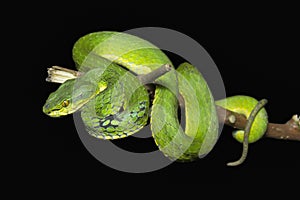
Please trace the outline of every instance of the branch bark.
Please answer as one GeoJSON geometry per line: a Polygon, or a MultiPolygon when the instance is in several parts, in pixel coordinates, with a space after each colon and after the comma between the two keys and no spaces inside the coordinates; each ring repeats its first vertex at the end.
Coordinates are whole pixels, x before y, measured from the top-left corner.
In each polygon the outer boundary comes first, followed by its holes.
{"type": "MultiPolygon", "coordinates": [[[[269,123],[268,126],[267,130],[264,136],[264,137],[271,138],[279,139],[292,140],[300,141],[300,126],[299,117],[295,114],[289,121],[284,124],[269,123]]],[[[247,123],[247,120],[245,116],[225,109],[219,106],[216,106],[218,115],[219,121],[220,122],[232,127],[239,129],[244,129],[247,123]]]]}

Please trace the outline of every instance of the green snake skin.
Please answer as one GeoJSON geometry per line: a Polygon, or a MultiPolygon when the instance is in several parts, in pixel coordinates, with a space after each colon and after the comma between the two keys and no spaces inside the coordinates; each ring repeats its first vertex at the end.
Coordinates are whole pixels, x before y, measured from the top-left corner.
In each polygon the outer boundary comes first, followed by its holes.
{"type": "MultiPolygon", "coordinates": [[[[218,139],[218,120],[214,99],[201,73],[193,66],[188,63],[183,63],[175,70],[169,58],[159,49],[149,42],[135,36],[123,33],[103,31],[91,33],[80,38],[75,44],[73,50],[73,59],[78,70],[84,74],[76,79],[68,80],[61,85],[55,92],[51,93],[43,108],[43,112],[52,117],[58,117],[76,112],[80,109],[82,118],[88,133],[95,137],[103,139],[116,139],[125,137],[135,133],[145,126],[150,116],[151,129],[155,142],[164,155],[173,160],[184,161],[191,161],[209,153],[218,139]],[[160,67],[165,64],[170,64],[174,69],[154,81],[156,86],[154,98],[151,109],[148,92],[135,75],[144,75],[160,67]],[[178,98],[183,98],[185,107],[186,125],[184,130],[180,125],[177,112],[178,104],[178,98]]],[[[248,116],[257,101],[247,96],[235,96],[216,102],[219,106],[248,116]]],[[[257,118],[250,133],[250,142],[254,142],[262,136],[266,130],[267,118],[264,108],[257,118]]],[[[233,135],[239,141],[243,141],[243,133],[239,131],[233,135]]]]}
{"type": "MultiPolygon", "coordinates": [[[[234,112],[236,112],[244,115],[248,118],[251,112],[254,108],[258,102],[257,100],[251,97],[247,96],[238,95],[236,96],[230,97],[215,102],[217,106],[218,105],[234,112]]],[[[255,142],[261,138],[267,129],[268,120],[266,119],[268,118],[266,110],[263,108],[257,115],[254,120],[250,130],[249,140],[249,144],[255,142]]],[[[233,136],[237,141],[242,142],[243,142],[244,135],[244,131],[242,130],[238,130],[233,132],[233,136]]]]}

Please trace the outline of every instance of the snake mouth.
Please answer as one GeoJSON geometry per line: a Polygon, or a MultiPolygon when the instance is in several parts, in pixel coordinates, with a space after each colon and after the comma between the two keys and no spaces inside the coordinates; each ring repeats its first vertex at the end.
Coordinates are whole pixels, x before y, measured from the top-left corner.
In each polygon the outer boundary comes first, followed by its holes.
{"type": "Polygon", "coordinates": [[[64,116],[69,114],[67,112],[63,112],[59,109],[55,109],[57,110],[53,110],[45,112],[44,111],[45,114],[51,117],[57,117],[55,118],[59,117],[64,116]]]}
{"type": "Polygon", "coordinates": [[[53,109],[49,110],[49,106],[47,103],[43,108],[43,112],[47,115],[51,117],[59,117],[64,116],[68,114],[70,113],[65,109],[57,108],[58,109],[53,109]]]}

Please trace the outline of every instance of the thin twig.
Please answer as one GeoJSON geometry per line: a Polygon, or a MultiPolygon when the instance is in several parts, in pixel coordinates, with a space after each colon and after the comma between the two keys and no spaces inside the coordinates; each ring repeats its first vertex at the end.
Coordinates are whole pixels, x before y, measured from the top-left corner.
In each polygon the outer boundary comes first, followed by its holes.
{"type": "MultiPolygon", "coordinates": [[[[67,80],[77,78],[85,73],[58,66],[53,66],[50,68],[48,68],[47,73],[48,71],[48,76],[46,79],[47,82],[58,83],[63,83],[67,80]]],[[[137,77],[141,82],[143,84],[147,84],[151,83],[158,78],[168,72],[172,70],[172,66],[170,64],[166,64],[147,74],[137,76],[137,77]]]]}
{"type": "Polygon", "coordinates": [[[172,66],[170,64],[167,64],[163,65],[155,70],[147,74],[143,75],[141,75],[137,76],[139,80],[140,80],[142,84],[146,84],[151,83],[159,77],[172,70],[172,66]]]}
{"type": "Polygon", "coordinates": [[[300,123],[299,118],[297,115],[293,115],[293,116],[288,122],[284,124],[280,124],[270,123],[268,125],[268,129],[265,135],[265,137],[273,138],[277,139],[292,140],[300,141],[300,123]]]}

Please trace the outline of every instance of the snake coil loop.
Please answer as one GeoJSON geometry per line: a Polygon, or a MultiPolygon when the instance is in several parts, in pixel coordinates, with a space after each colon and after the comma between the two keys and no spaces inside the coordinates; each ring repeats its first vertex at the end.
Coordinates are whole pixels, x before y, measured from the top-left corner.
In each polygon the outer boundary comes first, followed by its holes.
{"type": "Polygon", "coordinates": [[[153,83],[156,85],[154,99],[152,104],[150,121],[152,134],[155,142],[164,155],[173,160],[182,161],[192,161],[209,153],[214,146],[218,138],[218,119],[215,104],[230,110],[249,116],[247,127],[245,131],[238,131],[233,137],[244,144],[244,152],[240,160],[229,165],[236,165],[241,163],[245,158],[248,148],[248,142],[254,142],[262,136],[266,129],[267,115],[264,109],[260,110],[266,102],[266,100],[261,101],[255,108],[256,100],[246,96],[234,96],[215,102],[211,92],[203,76],[195,67],[188,63],[183,63],[175,70],[171,61],[160,49],[149,42],[133,35],[123,33],[103,31],[88,34],[80,38],[73,47],[73,58],[79,71],[70,70],[56,66],[47,70],[49,74],[47,81],[61,83],[60,87],[54,92],[50,94],[43,108],[43,112],[52,117],[58,117],[70,114],[80,110],[82,119],[89,134],[95,137],[103,139],[119,139],[135,133],[146,125],[150,114],[150,104],[149,95],[143,84],[149,82],[149,73],[154,77],[158,77],[153,83]],[[177,118],[178,96],[182,97],[185,106],[186,124],[185,130],[182,129],[177,118]],[[159,77],[157,71],[161,66],[165,66],[169,72],[159,77]],[[130,72],[124,69],[127,68],[130,72]]]}

